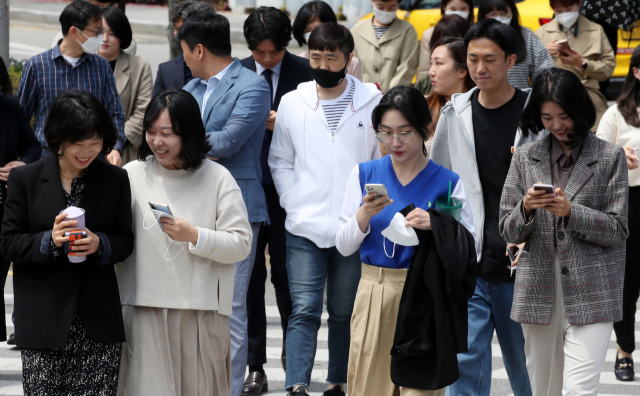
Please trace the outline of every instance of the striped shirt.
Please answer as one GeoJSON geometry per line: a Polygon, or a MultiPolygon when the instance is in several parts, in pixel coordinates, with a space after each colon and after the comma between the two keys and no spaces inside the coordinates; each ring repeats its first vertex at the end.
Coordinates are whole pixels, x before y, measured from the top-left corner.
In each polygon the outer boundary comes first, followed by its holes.
{"type": "Polygon", "coordinates": [[[536,34],[530,29],[525,27],[521,27],[523,37],[525,42],[526,50],[526,55],[523,61],[514,65],[508,72],[508,79],[512,86],[520,89],[531,88],[530,84],[541,71],[547,68],[555,67],[555,64],[547,49],[536,34]]]}
{"type": "Polygon", "coordinates": [[[349,80],[349,86],[345,90],[340,97],[330,100],[320,100],[325,117],[330,130],[332,133],[336,130],[345,111],[351,104],[355,88],[355,84],[349,80]]]}
{"type": "Polygon", "coordinates": [[[389,28],[390,26],[379,27],[374,25],[373,26],[374,30],[376,37],[376,38],[378,41],[382,38],[389,28]]]}
{"type": "Polygon", "coordinates": [[[116,86],[114,76],[109,63],[103,58],[94,54],[83,54],[79,61],[72,67],[64,58],[58,45],[40,54],[33,57],[26,62],[19,82],[18,96],[21,105],[25,110],[29,119],[35,115],[35,134],[43,147],[48,147],[44,135],[44,126],[46,118],[55,98],[62,92],[69,90],[75,90],[84,91],[92,94],[100,100],[112,118],[118,132],[118,139],[114,148],[122,148],[126,142],[124,131],[124,113],[116,86]]]}

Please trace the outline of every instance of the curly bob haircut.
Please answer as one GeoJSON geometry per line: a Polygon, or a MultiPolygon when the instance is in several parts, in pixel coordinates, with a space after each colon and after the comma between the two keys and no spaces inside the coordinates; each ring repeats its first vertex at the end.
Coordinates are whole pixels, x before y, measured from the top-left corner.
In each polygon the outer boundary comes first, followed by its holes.
{"type": "Polygon", "coordinates": [[[559,105],[574,123],[574,132],[571,136],[573,148],[583,142],[587,137],[596,120],[596,109],[586,89],[578,77],[571,71],[555,68],[544,69],[533,81],[531,94],[528,102],[518,119],[518,124],[522,132],[523,136],[527,137],[529,133],[537,134],[544,129],[539,107],[544,103],[551,101],[559,105]]]}
{"type": "Polygon", "coordinates": [[[111,117],[101,102],[90,93],[82,91],[66,91],[59,94],[54,101],[46,119],[44,129],[44,137],[51,152],[62,157],[64,143],[74,143],[98,137],[103,139],[102,154],[106,155],[111,152],[117,141],[118,133],[111,117]]]}
{"type": "MultiPolygon", "coordinates": [[[[144,115],[143,124],[145,131],[152,127],[164,110],[168,111],[174,133],[182,138],[182,149],[180,156],[182,163],[181,170],[194,171],[198,169],[206,159],[206,155],[212,148],[207,138],[205,128],[202,121],[198,103],[192,95],[182,90],[165,90],[153,97],[144,115]]],[[[138,160],[145,161],[147,157],[154,154],[144,137],[138,149],[138,160]]]]}
{"type": "MultiPolygon", "coordinates": [[[[398,86],[391,89],[386,93],[372,112],[372,124],[373,128],[377,133],[380,129],[383,117],[388,111],[395,110],[400,112],[409,123],[426,142],[430,138],[429,126],[432,121],[429,106],[423,95],[415,88],[403,86],[398,86]]],[[[423,146],[423,151],[426,157],[426,147],[423,146]]]]}

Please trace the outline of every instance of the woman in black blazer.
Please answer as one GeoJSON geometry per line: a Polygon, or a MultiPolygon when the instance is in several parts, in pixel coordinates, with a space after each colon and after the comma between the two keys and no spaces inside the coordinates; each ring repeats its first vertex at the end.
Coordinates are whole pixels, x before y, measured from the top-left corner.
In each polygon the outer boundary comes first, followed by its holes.
{"type": "MultiPolygon", "coordinates": [[[[0,225],[3,217],[3,204],[6,199],[6,182],[11,169],[37,161],[40,157],[42,149],[30,126],[26,113],[21,107],[18,98],[13,94],[13,89],[10,78],[3,60],[0,57],[0,124],[3,128],[0,128],[0,225]]],[[[2,286],[4,287],[10,263],[0,253],[0,269],[2,276],[2,286]]],[[[2,300],[2,311],[0,317],[0,341],[6,340],[6,327],[4,311],[4,295],[2,300]]]]}
{"type": "Polygon", "coordinates": [[[24,395],[116,395],[121,348],[125,338],[119,295],[114,266],[132,254],[134,239],[132,225],[130,184],[126,172],[96,157],[101,153],[108,153],[116,142],[116,130],[106,110],[93,95],[83,92],[63,92],[56,98],[46,121],[44,133],[48,146],[57,156],[53,155],[29,165],[14,169],[10,174],[1,241],[2,254],[14,264],[15,320],[16,343],[22,350],[24,395]],[[77,223],[59,212],[70,206],[84,208],[87,237],[75,242],[70,249],[87,258],[83,263],[70,263],[62,245],[70,238],[64,236],[65,231],[73,230],[77,223]]]}

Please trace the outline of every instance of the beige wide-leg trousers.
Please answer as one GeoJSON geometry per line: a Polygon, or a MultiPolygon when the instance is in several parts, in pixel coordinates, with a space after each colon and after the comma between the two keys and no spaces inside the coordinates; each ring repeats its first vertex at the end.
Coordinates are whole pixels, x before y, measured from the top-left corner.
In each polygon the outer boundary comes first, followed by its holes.
{"type": "Polygon", "coordinates": [[[391,380],[390,373],[391,357],[390,352],[392,348],[397,317],[402,293],[408,270],[377,267],[363,264],[362,268],[361,277],[356,296],[351,323],[351,337],[348,370],[348,382],[347,387],[349,396],[444,396],[444,388],[433,391],[422,390],[400,387],[396,386],[391,380]]]}
{"type": "Polygon", "coordinates": [[[526,360],[533,396],[597,396],[600,374],[603,368],[613,326],[613,322],[606,322],[583,325],[571,325],[567,319],[562,291],[561,274],[557,249],[555,253],[554,284],[554,295],[551,321],[549,325],[538,325],[522,324],[525,341],[525,350],[526,360]]]}

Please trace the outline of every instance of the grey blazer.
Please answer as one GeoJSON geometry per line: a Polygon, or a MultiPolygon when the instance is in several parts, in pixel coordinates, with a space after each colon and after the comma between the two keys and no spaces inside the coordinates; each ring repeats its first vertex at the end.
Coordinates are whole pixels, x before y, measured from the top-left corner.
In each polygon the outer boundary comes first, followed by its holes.
{"type": "MultiPolygon", "coordinates": [[[[576,325],[610,321],[620,321],[622,317],[622,296],[625,262],[625,242],[628,236],[628,175],[625,153],[621,147],[599,139],[590,131],[564,191],[572,206],[570,218],[565,222],[564,239],[557,242],[562,278],[564,302],[569,323],[576,325]]],[[[547,211],[538,209],[530,222],[525,222],[522,210],[522,201],[528,189],[535,183],[552,184],[550,152],[551,136],[518,148],[513,157],[501,198],[499,227],[502,236],[507,242],[518,243],[527,242],[527,252],[520,258],[517,268],[511,318],[516,322],[541,325],[550,323],[552,314],[554,265],[554,236],[557,225],[554,215],[547,211]]]]}

